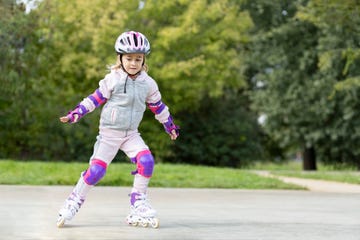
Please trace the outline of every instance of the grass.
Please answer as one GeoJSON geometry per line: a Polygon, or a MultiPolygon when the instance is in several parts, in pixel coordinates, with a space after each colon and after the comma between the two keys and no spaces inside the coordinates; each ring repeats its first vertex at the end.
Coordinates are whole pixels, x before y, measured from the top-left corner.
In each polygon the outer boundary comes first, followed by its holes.
{"type": "MultiPolygon", "coordinates": [[[[262,177],[254,173],[254,170],[265,170],[270,171],[273,175],[277,175],[293,177],[327,180],[356,184],[360,184],[360,172],[350,168],[342,167],[340,169],[318,164],[318,171],[302,171],[302,167],[300,162],[291,161],[286,163],[277,164],[273,163],[257,163],[248,169],[235,169],[175,164],[157,164],[151,182],[152,187],[202,188],[227,188],[250,189],[289,189],[294,190],[303,189],[302,187],[292,184],[285,183],[277,179],[262,177]]],[[[30,161],[0,160],[0,184],[43,185],[74,185],[80,176],[80,173],[88,167],[88,163],[77,163],[30,161]]],[[[99,184],[103,186],[132,186],[133,178],[130,173],[136,167],[132,164],[122,163],[112,163],[109,167],[106,175],[99,184]]]]}
{"type": "MultiPolygon", "coordinates": [[[[166,187],[189,188],[229,188],[252,189],[286,189],[297,190],[303,188],[293,184],[287,184],[277,179],[261,177],[254,173],[248,170],[244,170],[187,165],[157,164],[151,182],[151,187],[166,187]]],[[[80,176],[80,173],[88,167],[87,163],[44,162],[38,161],[28,162],[9,160],[0,160],[0,184],[42,185],[74,185],[80,176]]],[[[130,173],[136,167],[132,164],[118,163],[112,163],[109,167],[106,175],[99,184],[103,186],[132,186],[133,178],[130,173]]]]}

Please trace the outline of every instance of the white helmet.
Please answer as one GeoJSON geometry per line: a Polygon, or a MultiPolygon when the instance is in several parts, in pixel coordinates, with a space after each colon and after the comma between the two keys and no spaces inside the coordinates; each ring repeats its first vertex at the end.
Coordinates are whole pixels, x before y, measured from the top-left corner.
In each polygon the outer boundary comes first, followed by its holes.
{"type": "Polygon", "coordinates": [[[149,54],[150,52],[150,44],[146,37],[142,34],[143,33],[133,31],[129,31],[121,34],[117,39],[115,43],[115,50],[118,54],[139,53],[149,54]]]}

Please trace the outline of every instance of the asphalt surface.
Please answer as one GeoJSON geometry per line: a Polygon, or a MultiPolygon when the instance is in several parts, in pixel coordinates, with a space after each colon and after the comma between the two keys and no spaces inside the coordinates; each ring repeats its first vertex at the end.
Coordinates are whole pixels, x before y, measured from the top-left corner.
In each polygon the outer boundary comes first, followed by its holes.
{"type": "Polygon", "coordinates": [[[0,185],[0,240],[52,239],[61,240],[93,239],[104,240],[108,239],[187,240],[217,239],[256,240],[313,240],[324,239],[360,240],[360,193],[350,193],[297,191],[287,191],[216,189],[180,189],[150,188],[149,194],[153,206],[158,212],[161,228],[157,229],[128,226],[124,221],[129,209],[127,195],[130,189],[121,187],[96,187],[90,192],[86,201],[77,216],[63,228],[56,228],[57,212],[62,205],[64,200],[72,189],[72,186],[16,186],[0,185]]]}

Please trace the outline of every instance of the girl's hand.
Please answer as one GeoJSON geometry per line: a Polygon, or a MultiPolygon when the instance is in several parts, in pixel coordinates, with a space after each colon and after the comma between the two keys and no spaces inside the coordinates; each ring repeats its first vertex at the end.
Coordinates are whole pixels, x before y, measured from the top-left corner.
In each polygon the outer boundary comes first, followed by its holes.
{"type": "Polygon", "coordinates": [[[61,117],[59,118],[62,123],[66,123],[69,122],[69,118],[66,116],[61,117]]]}
{"type": "Polygon", "coordinates": [[[178,134],[177,134],[175,129],[173,129],[170,134],[171,141],[172,140],[176,140],[178,136],[178,134]]]}
{"type": "Polygon", "coordinates": [[[179,135],[179,131],[180,127],[174,124],[173,119],[171,115],[169,115],[168,119],[169,120],[163,123],[162,123],[166,132],[166,133],[170,135],[171,140],[176,140],[179,135]]]}

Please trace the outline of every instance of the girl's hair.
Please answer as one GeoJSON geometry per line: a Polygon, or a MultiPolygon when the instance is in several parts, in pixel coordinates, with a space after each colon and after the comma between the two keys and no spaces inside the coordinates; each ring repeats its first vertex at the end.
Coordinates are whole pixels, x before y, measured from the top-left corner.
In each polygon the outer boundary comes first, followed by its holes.
{"type": "MultiPolygon", "coordinates": [[[[121,59],[120,59],[122,55],[118,54],[117,57],[116,64],[111,66],[111,70],[116,70],[121,69],[123,68],[121,63],[121,59]]],[[[147,72],[148,70],[148,66],[144,63],[141,70],[147,72]]],[[[145,54],[144,56],[144,62],[145,60],[145,54]]]]}

